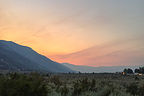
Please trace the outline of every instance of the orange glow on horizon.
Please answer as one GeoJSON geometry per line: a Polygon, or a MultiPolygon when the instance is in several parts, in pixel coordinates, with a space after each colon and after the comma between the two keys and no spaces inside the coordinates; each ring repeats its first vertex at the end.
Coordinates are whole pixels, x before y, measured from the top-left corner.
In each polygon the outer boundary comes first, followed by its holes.
{"type": "Polygon", "coordinates": [[[0,40],[6,40],[15,42],[21,45],[30,47],[39,53],[44,55],[53,60],[61,63],[65,62],[79,65],[100,66],[127,65],[129,64],[134,65],[139,64],[143,64],[144,60],[143,39],[144,34],[143,19],[143,11],[144,9],[142,3],[135,1],[137,3],[130,4],[126,1],[120,1],[125,6],[119,6],[119,3],[115,1],[114,3],[109,2],[105,3],[100,0],[94,0],[87,2],[80,0],[79,2],[72,0],[69,2],[56,2],[52,0],[13,0],[4,0],[0,2],[0,40]],[[77,4],[74,7],[73,4],[77,4]],[[137,4],[136,6],[132,4],[137,4]]]}

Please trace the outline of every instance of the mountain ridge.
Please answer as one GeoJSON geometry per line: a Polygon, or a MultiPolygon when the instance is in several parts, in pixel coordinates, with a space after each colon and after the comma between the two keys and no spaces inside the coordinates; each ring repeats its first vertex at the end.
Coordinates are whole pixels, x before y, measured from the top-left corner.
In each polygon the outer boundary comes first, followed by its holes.
{"type": "Polygon", "coordinates": [[[11,70],[9,69],[14,70],[27,70],[34,71],[51,72],[72,72],[74,71],[69,68],[67,68],[67,67],[56,62],[51,60],[48,58],[38,53],[31,48],[26,46],[20,45],[11,41],[0,40],[0,68],[2,71],[2,67],[3,65],[4,69],[11,70]]]}
{"type": "Polygon", "coordinates": [[[89,73],[93,73],[91,72],[100,73],[110,73],[121,72],[126,68],[130,68],[134,70],[136,68],[142,67],[144,65],[137,65],[133,66],[135,65],[131,66],[104,66],[96,67],[81,65],[75,65],[67,63],[60,63],[72,69],[73,70],[78,71],[76,72],[89,73]]]}

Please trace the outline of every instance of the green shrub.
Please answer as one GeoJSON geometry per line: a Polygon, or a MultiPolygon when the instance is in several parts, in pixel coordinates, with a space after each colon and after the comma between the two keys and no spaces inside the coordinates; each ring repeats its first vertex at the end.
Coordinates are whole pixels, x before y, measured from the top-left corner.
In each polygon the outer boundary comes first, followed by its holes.
{"type": "Polygon", "coordinates": [[[43,84],[43,79],[39,76],[33,75],[29,76],[17,74],[16,73],[14,74],[10,74],[9,76],[1,78],[0,81],[0,96],[47,96],[47,89],[44,83],[43,84]]]}

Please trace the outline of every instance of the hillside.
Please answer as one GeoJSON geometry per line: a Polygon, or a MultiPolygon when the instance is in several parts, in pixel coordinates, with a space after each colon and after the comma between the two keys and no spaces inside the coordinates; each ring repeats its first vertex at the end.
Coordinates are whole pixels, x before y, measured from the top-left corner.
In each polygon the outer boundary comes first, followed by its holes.
{"type": "Polygon", "coordinates": [[[48,72],[74,72],[69,68],[65,67],[65,66],[53,61],[46,57],[36,52],[32,49],[28,47],[17,44],[13,42],[9,41],[0,40],[0,70],[18,71],[31,71],[48,72]]]}
{"type": "Polygon", "coordinates": [[[95,67],[88,66],[76,65],[71,64],[67,63],[62,63],[62,65],[64,65],[69,68],[71,68],[71,69],[79,72],[79,71],[83,73],[93,73],[91,72],[100,73],[106,73],[104,72],[109,73],[121,72],[126,68],[132,68],[133,69],[141,67],[143,65],[131,66],[109,66],[95,67]]]}

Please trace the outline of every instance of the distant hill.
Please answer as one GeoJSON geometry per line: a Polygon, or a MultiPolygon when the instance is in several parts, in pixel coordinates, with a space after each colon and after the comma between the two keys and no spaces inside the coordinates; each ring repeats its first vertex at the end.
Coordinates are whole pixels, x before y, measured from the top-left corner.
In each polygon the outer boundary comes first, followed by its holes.
{"type": "Polygon", "coordinates": [[[13,42],[9,41],[0,40],[0,70],[17,71],[31,71],[48,72],[75,72],[73,71],[69,68],[65,66],[53,61],[46,57],[42,55],[41,55],[30,48],[25,46],[19,45],[13,42]]]}
{"type": "Polygon", "coordinates": [[[71,68],[71,69],[76,71],[79,72],[79,71],[83,73],[93,73],[91,72],[100,73],[106,73],[104,72],[109,73],[122,72],[125,68],[129,68],[133,69],[141,67],[140,65],[138,66],[139,65],[135,66],[116,66],[102,67],[95,67],[85,66],[75,65],[67,63],[62,63],[62,65],[67,66],[65,67],[71,68]]]}

